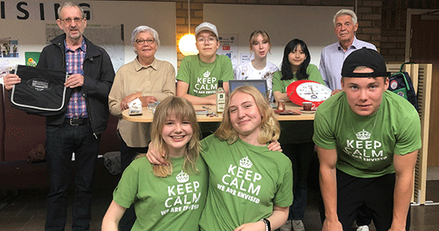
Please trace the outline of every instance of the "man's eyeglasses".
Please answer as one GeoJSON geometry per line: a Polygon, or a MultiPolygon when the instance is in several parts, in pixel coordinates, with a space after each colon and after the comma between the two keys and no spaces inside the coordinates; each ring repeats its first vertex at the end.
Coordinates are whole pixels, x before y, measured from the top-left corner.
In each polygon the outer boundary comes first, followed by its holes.
{"type": "Polygon", "coordinates": [[[151,44],[155,43],[155,39],[145,39],[147,40],[140,39],[136,39],[135,42],[140,45],[146,44],[145,43],[145,42],[150,45],[153,45],[151,44]]]}
{"type": "Polygon", "coordinates": [[[65,18],[67,19],[59,19],[65,24],[71,24],[73,20],[76,24],[77,24],[81,23],[84,18],[73,18],[75,19],[69,18],[65,18]]]}
{"type": "Polygon", "coordinates": [[[210,37],[206,38],[202,37],[199,37],[197,40],[197,42],[203,44],[201,43],[206,43],[211,44],[215,42],[216,40],[216,38],[214,37],[210,37]]]}

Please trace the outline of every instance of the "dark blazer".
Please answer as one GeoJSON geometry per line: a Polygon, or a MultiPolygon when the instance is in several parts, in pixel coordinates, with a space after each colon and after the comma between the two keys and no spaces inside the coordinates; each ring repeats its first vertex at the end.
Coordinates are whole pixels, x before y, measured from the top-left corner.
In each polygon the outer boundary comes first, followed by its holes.
{"type": "MultiPolygon", "coordinates": [[[[84,83],[81,89],[81,93],[85,98],[92,129],[95,134],[98,135],[105,131],[109,115],[108,100],[108,95],[111,89],[115,74],[113,66],[109,56],[104,49],[94,44],[84,37],[86,45],[86,53],[83,65],[84,75],[84,83]]],[[[64,42],[67,35],[64,34],[57,37],[51,41],[51,44],[46,46],[41,53],[37,67],[66,71],[65,50],[64,42]]],[[[58,115],[46,117],[46,124],[51,125],[59,125],[64,122],[65,114],[62,113],[58,115]]],[[[67,96],[70,98],[71,94],[67,96]]]]}

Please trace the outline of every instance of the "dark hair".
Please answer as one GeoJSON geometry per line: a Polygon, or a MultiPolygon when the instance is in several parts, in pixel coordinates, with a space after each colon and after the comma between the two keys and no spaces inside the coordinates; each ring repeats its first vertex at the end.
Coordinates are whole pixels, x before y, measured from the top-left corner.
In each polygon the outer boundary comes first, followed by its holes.
{"type": "Polygon", "coordinates": [[[293,79],[294,76],[291,68],[291,64],[288,57],[291,52],[295,51],[295,50],[299,44],[306,57],[305,59],[296,72],[296,78],[299,80],[308,79],[309,75],[305,72],[309,64],[311,59],[309,51],[307,46],[304,41],[303,41],[299,39],[293,39],[285,46],[283,59],[281,69],[282,76],[281,80],[288,80],[293,79]]]}

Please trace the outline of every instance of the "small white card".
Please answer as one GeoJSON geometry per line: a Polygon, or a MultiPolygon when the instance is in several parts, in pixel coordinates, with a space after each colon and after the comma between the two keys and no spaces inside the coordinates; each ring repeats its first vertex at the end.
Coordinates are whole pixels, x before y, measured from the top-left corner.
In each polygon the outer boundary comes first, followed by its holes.
{"type": "Polygon", "coordinates": [[[142,113],[142,103],[139,98],[136,98],[136,99],[128,103],[129,109],[129,115],[141,115],[142,113]]]}

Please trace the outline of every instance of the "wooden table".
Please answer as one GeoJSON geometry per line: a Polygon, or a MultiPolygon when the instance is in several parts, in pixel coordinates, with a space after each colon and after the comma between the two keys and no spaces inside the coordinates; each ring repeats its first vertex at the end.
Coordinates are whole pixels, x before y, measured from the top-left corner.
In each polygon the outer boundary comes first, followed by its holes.
{"type": "MultiPolygon", "coordinates": [[[[133,122],[152,122],[153,116],[152,111],[143,106],[142,115],[131,116],[128,114],[128,110],[122,111],[122,116],[125,120],[133,122]]],[[[280,121],[299,121],[314,120],[315,113],[310,114],[292,115],[277,115],[276,113],[276,118],[280,121]]],[[[197,115],[198,122],[222,122],[222,115],[212,117],[206,116],[206,114],[201,115],[197,115]]],[[[194,105],[195,110],[203,110],[203,106],[204,107],[210,108],[209,112],[216,111],[216,105],[194,105]]],[[[286,102],[286,109],[289,110],[301,109],[302,108],[290,102],[286,102]]]]}

